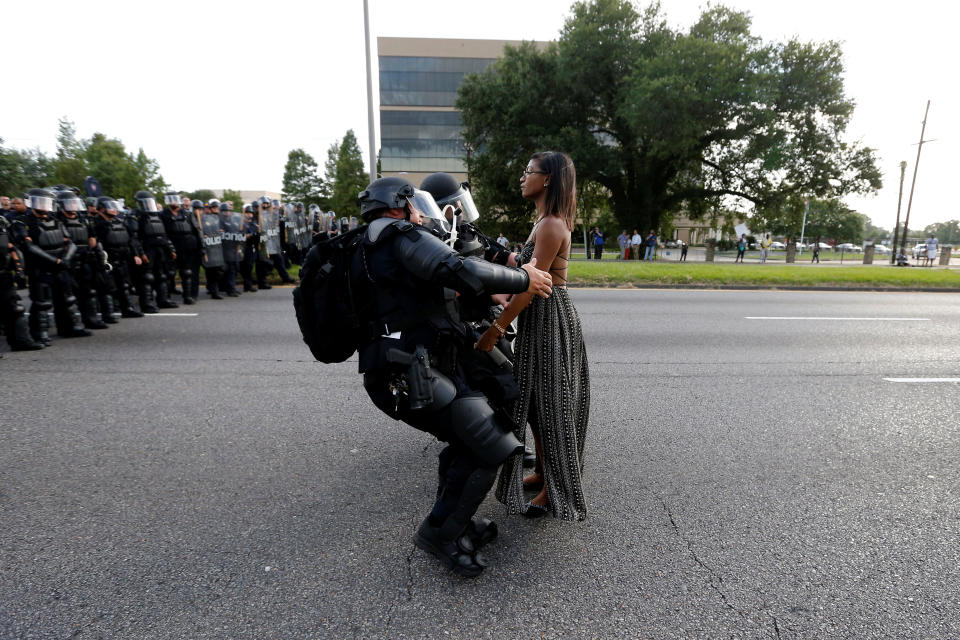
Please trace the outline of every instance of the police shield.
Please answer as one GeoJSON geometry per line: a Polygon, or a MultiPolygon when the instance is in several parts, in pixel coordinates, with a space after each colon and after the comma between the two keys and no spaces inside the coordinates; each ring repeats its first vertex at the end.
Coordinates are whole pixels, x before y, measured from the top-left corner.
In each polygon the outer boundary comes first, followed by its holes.
{"type": "Polygon", "coordinates": [[[263,250],[261,252],[263,257],[279,254],[281,250],[279,232],[279,219],[277,211],[272,209],[265,209],[260,211],[260,233],[262,246],[263,250]]]}
{"type": "Polygon", "coordinates": [[[204,213],[201,221],[202,225],[204,258],[203,267],[211,269],[225,266],[222,242],[222,238],[219,213],[204,213]]]}
{"type": "Polygon", "coordinates": [[[307,215],[302,209],[296,213],[297,225],[299,231],[298,238],[298,247],[302,250],[307,249],[310,245],[310,238],[309,227],[307,219],[307,215]]]}
{"type": "Polygon", "coordinates": [[[223,255],[226,262],[238,262],[242,260],[245,243],[245,236],[243,226],[243,213],[239,211],[224,211],[220,213],[221,220],[223,255]]]}

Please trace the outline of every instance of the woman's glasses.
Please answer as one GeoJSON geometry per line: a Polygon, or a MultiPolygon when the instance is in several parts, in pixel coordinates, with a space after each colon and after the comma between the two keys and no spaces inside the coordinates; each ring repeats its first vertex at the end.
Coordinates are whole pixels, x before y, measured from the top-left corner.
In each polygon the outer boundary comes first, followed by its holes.
{"type": "Polygon", "coordinates": [[[525,169],[522,172],[521,177],[525,177],[530,175],[533,174],[541,174],[546,175],[549,173],[545,171],[541,171],[525,169]]]}

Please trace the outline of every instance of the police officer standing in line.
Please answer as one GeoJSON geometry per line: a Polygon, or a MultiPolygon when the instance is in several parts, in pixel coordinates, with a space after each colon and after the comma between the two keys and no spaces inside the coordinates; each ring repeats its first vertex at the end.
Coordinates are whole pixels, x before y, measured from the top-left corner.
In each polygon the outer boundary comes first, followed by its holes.
{"type": "Polygon", "coordinates": [[[243,218],[244,249],[240,269],[243,281],[243,292],[254,292],[258,290],[254,285],[254,267],[258,257],[259,241],[259,232],[254,210],[257,205],[256,203],[244,205],[243,218]]]}
{"type": "Polygon", "coordinates": [[[219,282],[222,277],[225,264],[222,246],[222,234],[219,208],[220,204],[218,200],[211,200],[203,209],[203,213],[201,217],[201,223],[203,246],[203,262],[207,292],[212,299],[220,300],[222,297],[219,292],[219,282]]]}
{"type": "MultiPolygon", "coordinates": [[[[176,192],[168,192],[164,195],[165,207],[161,215],[167,235],[170,239],[174,247],[176,255],[173,272],[179,271],[181,282],[183,302],[186,306],[196,303],[193,294],[193,280],[199,277],[199,273],[193,270],[200,254],[203,239],[196,219],[191,212],[186,212],[181,209],[181,198],[176,192]]],[[[171,281],[168,286],[173,290],[171,281]]]]}
{"type": "Polygon", "coordinates": [[[106,253],[109,266],[104,289],[100,290],[100,307],[104,321],[110,323],[113,318],[114,296],[116,294],[122,318],[143,317],[142,313],[134,306],[132,297],[133,285],[131,278],[131,268],[139,268],[142,264],[142,250],[135,235],[131,234],[127,225],[120,216],[120,204],[108,196],[102,196],[97,199],[97,217],[94,223],[94,235],[106,253]]]}
{"type": "Polygon", "coordinates": [[[476,295],[530,291],[548,297],[552,281],[547,273],[536,269],[533,262],[521,270],[498,266],[481,260],[464,259],[420,224],[425,214],[442,226],[442,215],[431,197],[397,176],[375,180],[359,196],[362,217],[369,222],[360,249],[354,253],[350,276],[359,316],[369,331],[359,350],[359,371],[364,374],[364,386],[375,405],[392,418],[399,419],[448,443],[439,458],[439,484],[435,506],[416,532],[413,542],[462,576],[477,576],[485,566],[476,551],[496,536],[496,524],[473,516],[494,483],[498,464],[523,447],[511,432],[513,426],[496,417],[486,398],[467,384],[457,363],[459,351],[472,348],[478,335],[456,317],[449,289],[476,295]]]}
{"type": "Polygon", "coordinates": [[[44,345],[36,342],[31,337],[23,303],[17,291],[17,286],[25,286],[25,273],[20,254],[12,242],[11,233],[11,224],[4,216],[0,216],[0,322],[9,345],[13,351],[34,350],[42,349],[44,345]]]}
{"type": "Polygon", "coordinates": [[[227,201],[220,204],[219,211],[222,236],[222,248],[225,266],[221,280],[221,288],[228,297],[236,297],[240,295],[237,289],[236,280],[240,262],[242,258],[245,241],[243,230],[243,214],[233,211],[233,202],[227,201]]]}
{"type": "Polygon", "coordinates": [[[168,298],[167,260],[176,260],[176,253],[173,245],[168,237],[155,199],[151,193],[141,190],[135,194],[137,205],[136,216],[138,223],[139,239],[144,253],[141,257],[143,262],[140,295],[141,308],[144,312],[153,313],[162,308],[178,308],[178,304],[168,298]]]}
{"type": "Polygon", "coordinates": [[[73,291],[72,283],[68,270],[76,251],[76,247],[59,221],[52,215],[55,205],[53,192],[45,189],[30,189],[26,195],[31,212],[20,217],[14,224],[13,231],[14,241],[26,259],[31,303],[29,323],[30,332],[34,342],[50,345],[49,328],[49,310],[53,309],[60,337],[82,337],[92,335],[90,331],[84,328],[73,291]]]}
{"type": "Polygon", "coordinates": [[[102,248],[98,246],[93,230],[93,220],[85,215],[86,204],[71,191],[58,191],[57,196],[58,218],[77,249],[69,271],[73,281],[75,295],[78,301],[84,326],[90,329],[107,329],[107,324],[103,321],[98,299],[97,280],[105,259],[102,248]]]}

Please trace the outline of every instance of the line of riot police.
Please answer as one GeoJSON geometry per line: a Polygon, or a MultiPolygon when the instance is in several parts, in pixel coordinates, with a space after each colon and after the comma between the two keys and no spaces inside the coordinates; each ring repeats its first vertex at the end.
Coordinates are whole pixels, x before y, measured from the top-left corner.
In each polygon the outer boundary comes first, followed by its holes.
{"type": "Polygon", "coordinates": [[[301,204],[282,205],[265,197],[237,212],[231,202],[192,200],[170,190],[164,194],[162,210],[151,192],[137,191],[134,208],[127,210],[122,201],[106,196],[82,200],[79,189],[60,185],[51,188],[32,189],[23,197],[27,208],[8,217],[0,216],[0,323],[12,350],[36,350],[51,345],[50,314],[59,337],[84,337],[118,322],[117,316],[131,318],[180,306],[172,297],[179,294],[186,305],[194,304],[199,294],[201,266],[205,276],[207,293],[213,299],[238,296],[237,279],[240,275],[246,292],[272,288],[265,280],[274,268],[283,282],[294,282],[286,270],[291,262],[299,264],[317,233],[331,233],[330,215],[319,213],[313,221],[301,204]],[[28,289],[31,303],[28,314],[17,290],[28,289]]]}

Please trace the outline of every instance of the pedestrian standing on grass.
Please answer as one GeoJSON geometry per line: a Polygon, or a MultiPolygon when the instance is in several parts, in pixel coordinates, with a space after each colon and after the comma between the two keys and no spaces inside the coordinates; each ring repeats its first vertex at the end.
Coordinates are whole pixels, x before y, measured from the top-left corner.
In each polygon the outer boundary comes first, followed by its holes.
{"type": "Polygon", "coordinates": [[[735,259],[735,263],[738,262],[743,263],[744,258],[747,245],[746,235],[742,234],[737,244],[737,256],[735,259]]]}
{"type": "Polygon", "coordinates": [[[648,261],[652,261],[654,256],[658,240],[654,230],[652,228],[644,241],[645,249],[644,260],[648,261]]]}
{"type": "Polygon", "coordinates": [[[631,243],[630,237],[625,228],[617,238],[620,251],[620,258],[623,260],[628,260],[629,258],[631,243]]]}
{"type": "Polygon", "coordinates": [[[602,252],[605,238],[604,233],[600,231],[598,227],[595,227],[592,232],[593,243],[594,247],[594,259],[598,260],[602,259],[602,252]]]}
{"type": "Polygon", "coordinates": [[[681,250],[680,261],[685,263],[687,256],[689,244],[681,240],[679,241],[681,250]]]}
{"type": "Polygon", "coordinates": [[[634,229],[631,238],[631,244],[633,255],[633,259],[637,260],[641,260],[642,242],[642,238],[639,233],[637,229],[634,229]]]}

